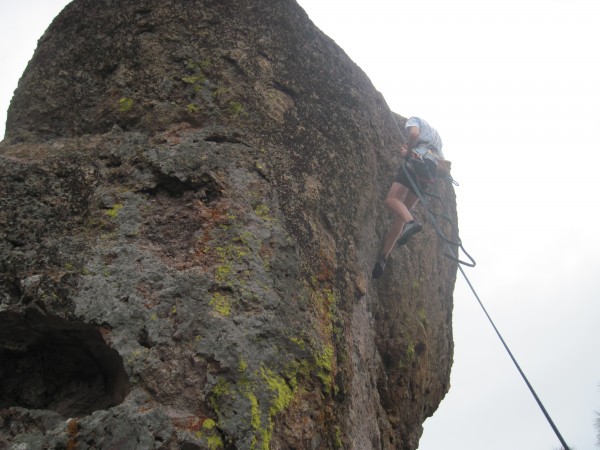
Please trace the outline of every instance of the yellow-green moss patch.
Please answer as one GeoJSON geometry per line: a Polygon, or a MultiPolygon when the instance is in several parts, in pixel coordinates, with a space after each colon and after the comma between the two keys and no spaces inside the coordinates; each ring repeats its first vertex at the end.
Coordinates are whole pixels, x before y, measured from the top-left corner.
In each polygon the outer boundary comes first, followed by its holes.
{"type": "Polygon", "coordinates": [[[119,203],[117,203],[110,209],[106,211],[104,213],[112,218],[116,218],[118,216],[119,212],[123,207],[123,204],[119,203]]]}
{"type": "Polygon", "coordinates": [[[218,292],[214,292],[209,303],[213,308],[216,312],[225,317],[230,316],[231,312],[231,301],[229,297],[225,295],[218,292]]]}
{"type": "Polygon", "coordinates": [[[326,345],[321,353],[317,353],[315,356],[316,373],[317,377],[321,380],[324,386],[326,392],[330,392],[331,387],[333,384],[333,374],[332,374],[334,363],[334,348],[330,345],[326,345]]]}
{"type": "Polygon", "coordinates": [[[132,98],[124,97],[119,99],[119,111],[122,112],[126,112],[130,110],[133,106],[134,102],[132,98]]]}
{"type": "Polygon", "coordinates": [[[203,422],[202,427],[202,428],[208,431],[212,430],[215,428],[216,424],[217,423],[213,420],[209,418],[208,418],[203,422]]]}
{"type": "Polygon", "coordinates": [[[270,414],[273,416],[287,409],[294,396],[293,392],[284,379],[269,369],[263,367],[261,370],[261,376],[274,395],[270,408],[270,414]]]}

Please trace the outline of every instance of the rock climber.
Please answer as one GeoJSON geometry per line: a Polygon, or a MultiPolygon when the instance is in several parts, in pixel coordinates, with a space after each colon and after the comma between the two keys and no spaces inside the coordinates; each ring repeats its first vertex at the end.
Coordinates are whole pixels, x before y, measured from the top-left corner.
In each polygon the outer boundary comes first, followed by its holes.
{"type": "MultiPolygon", "coordinates": [[[[418,197],[411,184],[402,166],[401,166],[386,196],[385,203],[386,207],[394,213],[394,219],[384,238],[383,247],[372,273],[373,278],[378,279],[383,273],[387,259],[396,242],[400,245],[405,245],[413,235],[422,230],[422,225],[415,221],[410,211],[418,202],[418,197]]],[[[442,141],[437,131],[424,120],[417,117],[410,117],[404,126],[408,133],[408,142],[400,147],[400,153],[403,158],[412,156],[422,159],[432,152],[438,157],[443,159],[442,146],[442,141]]],[[[415,173],[410,168],[411,178],[417,178],[415,173]]]]}

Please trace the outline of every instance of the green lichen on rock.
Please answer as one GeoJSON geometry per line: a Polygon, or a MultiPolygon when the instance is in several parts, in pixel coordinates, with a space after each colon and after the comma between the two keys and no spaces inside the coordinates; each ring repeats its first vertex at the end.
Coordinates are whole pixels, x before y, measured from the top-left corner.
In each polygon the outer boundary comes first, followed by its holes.
{"type": "Polygon", "coordinates": [[[266,204],[262,203],[261,203],[257,205],[256,205],[254,209],[255,214],[260,218],[265,221],[270,222],[275,221],[276,219],[270,215],[270,209],[266,204]]]}
{"type": "Polygon", "coordinates": [[[231,113],[233,117],[243,116],[247,116],[248,114],[241,103],[236,101],[232,101],[231,103],[230,101],[229,108],[231,113]]]}
{"type": "Polygon", "coordinates": [[[238,367],[238,372],[243,373],[245,372],[248,367],[248,364],[246,360],[242,357],[240,360],[238,367]]]}
{"type": "Polygon", "coordinates": [[[224,443],[220,435],[216,434],[207,437],[207,443],[209,450],[216,450],[224,447],[224,443]]]}
{"type": "Polygon", "coordinates": [[[232,271],[231,265],[227,263],[224,263],[216,267],[215,274],[215,278],[218,283],[224,284],[228,281],[232,271]]]}
{"type": "Polygon", "coordinates": [[[335,427],[334,425],[334,432],[335,436],[334,441],[334,448],[337,449],[343,449],[342,434],[340,427],[336,425],[335,427]]]}
{"type": "Polygon", "coordinates": [[[214,429],[216,425],[216,422],[213,420],[209,418],[207,418],[203,423],[202,428],[209,431],[214,429]]]}
{"type": "Polygon", "coordinates": [[[114,219],[115,218],[118,216],[120,210],[123,208],[123,204],[119,203],[117,203],[113,205],[113,207],[105,211],[105,214],[114,219]]]}
{"type": "Polygon", "coordinates": [[[310,378],[311,366],[310,362],[306,359],[297,360],[296,359],[292,361],[284,368],[283,373],[285,379],[288,383],[292,390],[292,392],[296,393],[302,379],[306,380],[310,378]]]}
{"type": "Polygon", "coordinates": [[[415,357],[415,347],[413,343],[411,342],[410,341],[407,345],[406,352],[406,358],[409,362],[413,360],[415,357]]]}
{"type": "Polygon", "coordinates": [[[273,370],[263,365],[259,369],[249,372],[246,361],[241,358],[240,363],[239,378],[230,383],[221,378],[213,389],[211,398],[217,414],[227,417],[228,412],[223,409],[223,405],[238,404],[242,398],[247,406],[245,410],[236,410],[235,417],[246,417],[247,423],[253,432],[250,441],[250,449],[268,450],[272,439],[275,417],[287,410],[297,393],[298,384],[296,378],[300,365],[287,371],[285,377],[273,370]],[[291,376],[294,380],[293,384],[289,384],[286,379],[291,376]]]}
{"type": "Polygon", "coordinates": [[[261,431],[261,412],[259,404],[255,394],[250,390],[244,390],[244,395],[246,399],[250,402],[251,410],[251,426],[254,431],[261,431]]]}
{"type": "Polygon", "coordinates": [[[132,109],[134,103],[133,99],[126,97],[124,97],[119,99],[119,111],[122,112],[126,112],[132,109]]]}
{"type": "Polygon", "coordinates": [[[217,428],[217,423],[210,418],[204,420],[201,430],[196,431],[196,438],[200,439],[207,446],[209,450],[216,450],[224,448],[224,442],[220,432],[217,428]]]}
{"type": "Polygon", "coordinates": [[[192,74],[180,77],[184,83],[188,84],[192,87],[195,92],[200,92],[203,88],[205,84],[208,80],[204,72],[205,67],[200,63],[189,61],[186,64],[187,69],[191,71],[192,74]]]}
{"type": "Polygon", "coordinates": [[[271,402],[270,413],[271,417],[283,411],[288,407],[294,396],[293,391],[284,379],[269,369],[262,367],[261,370],[261,375],[264,381],[273,394],[272,403],[271,402]]]}
{"type": "Polygon", "coordinates": [[[219,415],[221,411],[221,404],[224,403],[224,399],[232,394],[232,389],[230,383],[226,380],[224,378],[220,377],[215,385],[212,389],[210,393],[210,400],[213,410],[219,415]]]}
{"type": "Polygon", "coordinates": [[[186,108],[189,113],[193,114],[197,113],[200,109],[199,105],[198,105],[194,103],[189,103],[186,107],[186,108]]]}
{"type": "Polygon", "coordinates": [[[317,353],[314,355],[316,371],[316,374],[323,384],[324,391],[330,394],[333,383],[333,369],[335,361],[335,353],[333,347],[328,344],[323,347],[322,351],[317,353]]]}
{"type": "Polygon", "coordinates": [[[290,341],[298,346],[301,350],[305,350],[306,348],[306,344],[304,340],[300,338],[296,337],[292,337],[291,336],[290,341]]]}
{"type": "MultiPolygon", "coordinates": [[[[252,424],[254,431],[260,436],[261,450],[267,450],[270,448],[270,444],[272,437],[275,416],[287,409],[294,397],[295,393],[281,376],[277,375],[271,370],[263,366],[260,370],[260,377],[255,375],[255,380],[254,385],[256,390],[261,390],[264,395],[266,390],[268,410],[262,409],[259,403],[252,401],[252,424]]],[[[256,399],[253,393],[247,393],[252,400],[256,399]]]]}
{"type": "Polygon", "coordinates": [[[231,315],[232,306],[231,305],[231,298],[225,294],[218,292],[212,294],[211,301],[210,299],[209,303],[217,313],[224,317],[227,317],[231,315]]]}

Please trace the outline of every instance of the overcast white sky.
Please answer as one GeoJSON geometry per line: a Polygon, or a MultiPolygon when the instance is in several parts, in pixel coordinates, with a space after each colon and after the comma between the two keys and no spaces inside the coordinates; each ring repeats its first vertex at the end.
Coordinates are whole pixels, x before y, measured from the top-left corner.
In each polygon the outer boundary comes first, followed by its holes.
{"type": "MultiPolygon", "coordinates": [[[[595,411],[600,410],[600,244],[599,180],[600,152],[597,135],[600,124],[600,4],[595,0],[361,0],[299,0],[315,23],[338,43],[366,73],[394,110],[405,116],[418,115],[428,120],[443,135],[445,156],[453,162],[453,176],[461,183],[457,190],[461,238],[479,265],[467,272],[499,328],[572,450],[596,449],[595,411]]],[[[459,274],[455,294],[454,333],[456,346],[451,389],[435,416],[427,421],[419,450],[556,450],[560,445],[459,274]]],[[[68,0],[0,0],[0,137],[4,132],[6,109],[19,78],[42,33],[68,0]]]]}

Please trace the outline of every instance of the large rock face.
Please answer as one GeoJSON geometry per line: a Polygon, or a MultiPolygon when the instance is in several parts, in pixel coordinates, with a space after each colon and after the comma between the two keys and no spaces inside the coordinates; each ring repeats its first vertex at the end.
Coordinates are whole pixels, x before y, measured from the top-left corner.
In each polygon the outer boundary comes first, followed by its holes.
{"type": "MultiPolygon", "coordinates": [[[[432,414],[447,390],[452,356],[451,314],[456,265],[445,257],[421,206],[414,212],[426,227],[408,246],[395,249],[382,280],[369,279],[390,216],[381,203],[398,164],[399,135],[385,101],[355,64],[310,22],[303,10],[291,0],[74,0],[47,30],[19,85],[9,111],[6,138],[0,146],[0,273],[0,447],[92,449],[416,449],[424,419],[432,414]]],[[[455,218],[455,197],[450,185],[439,183],[443,201],[455,218]]]]}

